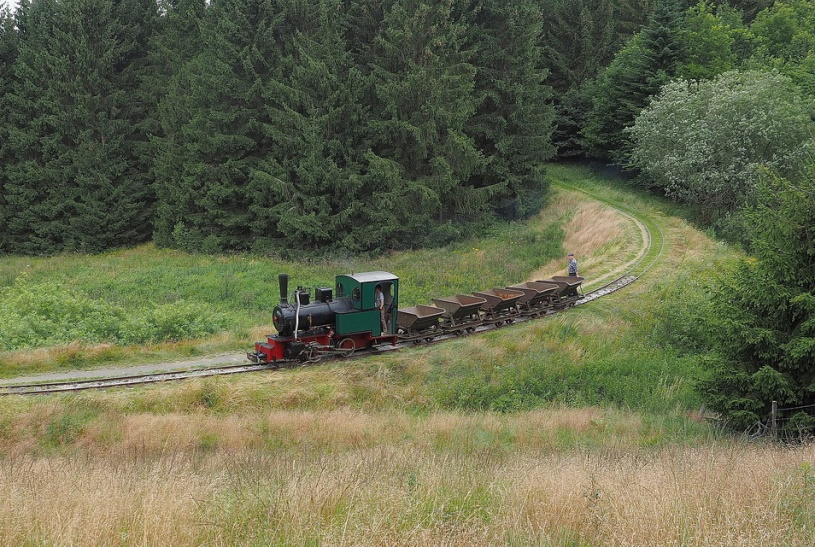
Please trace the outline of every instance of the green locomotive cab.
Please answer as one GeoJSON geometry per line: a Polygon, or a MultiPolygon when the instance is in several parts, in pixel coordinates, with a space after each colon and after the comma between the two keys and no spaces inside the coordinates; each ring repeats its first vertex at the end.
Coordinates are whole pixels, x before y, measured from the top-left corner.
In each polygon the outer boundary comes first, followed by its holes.
{"type": "Polygon", "coordinates": [[[392,335],[396,334],[396,323],[393,312],[398,306],[399,278],[391,273],[380,271],[362,273],[338,275],[335,279],[336,283],[336,298],[349,297],[354,309],[337,313],[335,327],[335,335],[340,337],[369,331],[373,337],[392,335]],[[376,306],[375,291],[378,285],[381,289],[384,296],[385,318],[387,327],[384,333],[381,326],[380,311],[376,306]]]}

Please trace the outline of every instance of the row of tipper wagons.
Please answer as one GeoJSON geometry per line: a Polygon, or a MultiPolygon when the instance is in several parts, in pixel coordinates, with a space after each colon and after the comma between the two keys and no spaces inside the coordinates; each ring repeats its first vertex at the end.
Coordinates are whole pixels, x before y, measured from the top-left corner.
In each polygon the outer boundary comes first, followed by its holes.
{"type": "Polygon", "coordinates": [[[518,317],[536,317],[572,306],[582,297],[581,285],[585,278],[577,276],[555,276],[548,279],[533,281],[466,295],[462,294],[447,298],[432,298],[434,305],[420,305],[398,309],[397,314],[398,335],[400,339],[417,341],[442,334],[460,334],[473,331],[480,326],[487,325],[497,326],[511,322],[518,317]]]}

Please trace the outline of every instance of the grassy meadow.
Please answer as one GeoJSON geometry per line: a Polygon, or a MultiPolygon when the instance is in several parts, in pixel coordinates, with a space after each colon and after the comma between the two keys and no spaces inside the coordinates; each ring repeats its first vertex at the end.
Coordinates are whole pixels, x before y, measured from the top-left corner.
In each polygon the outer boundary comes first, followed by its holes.
{"type": "Polygon", "coordinates": [[[694,326],[685,311],[705,297],[704,282],[735,254],[693,228],[666,205],[582,167],[551,166],[556,189],[547,208],[530,221],[499,227],[447,248],[394,253],[386,257],[293,263],[257,256],[193,256],[148,246],[101,255],[0,259],[1,331],[23,333],[0,353],[0,372],[4,377],[58,369],[145,362],[248,349],[269,330],[270,310],[278,298],[276,274],[288,271],[295,285],[332,285],[334,273],[385,269],[402,278],[402,306],[429,302],[431,298],[564,273],[566,251],[575,251],[589,287],[622,272],[642,249],[640,225],[610,207],[612,203],[659,226],[666,245],[657,264],[635,284],[615,294],[564,313],[487,333],[368,358],[264,373],[68,395],[0,398],[0,531],[0,545],[807,545],[815,534],[815,452],[811,446],[781,447],[728,436],[705,414],[692,385],[702,372],[682,339],[694,326]],[[20,313],[22,301],[37,313],[20,313]],[[52,329],[73,327],[70,336],[52,329]],[[25,338],[26,325],[39,334],[25,338]],[[82,324],[90,309],[98,315],[82,324]]]}

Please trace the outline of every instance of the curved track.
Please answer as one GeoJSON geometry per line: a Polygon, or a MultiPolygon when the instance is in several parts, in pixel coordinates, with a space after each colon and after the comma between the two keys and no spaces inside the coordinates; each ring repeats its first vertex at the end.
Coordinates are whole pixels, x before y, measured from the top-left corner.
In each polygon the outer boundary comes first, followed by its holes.
{"type": "MultiPolygon", "coordinates": [[[[267,364],[234,364],[197,369],[181,370],[86,380],[43,383],[16,384],[0,387],[0,395],[13,395],[61,393],[92,389],[129,386],[152,383],[259,371],[291,366],[301,366],[305,364],[298,361],[285,363],[267,364]]],[[[568,190],[579,192],[616,210],[634,222],[640,229],[643,235],[643,247],[636,257],[617,271],[613,280],[584,294],[574,305],[581,305],[614,292],[632,283],[649,270],[658,260],[664,251],[665,244],[664,235],[659,224],[652,219],[641,215],[617,203],[613,203],[583,189],[563,183],[558,185],[568,190]],[[619,275],[619,270],[625,271],[619,275]]],[[[403,342],[393,346],[377,346],[369,350],[357,352],[353,356],[339,357],[343,359],[363,357],[415,346],[414,342],[403,342]]],[[[454,335],[442,335],[426,343],[433,344],[457,337],[454,335]]],[[[491,325],[477,328],[471,335],[500,328],[491,325]]],[[[535,319],[520,316],[513,319],[511,323],[520,323],[535,319]]],[[[552,310],[544,316],[549,316],[565,310],[552,310]]]]}

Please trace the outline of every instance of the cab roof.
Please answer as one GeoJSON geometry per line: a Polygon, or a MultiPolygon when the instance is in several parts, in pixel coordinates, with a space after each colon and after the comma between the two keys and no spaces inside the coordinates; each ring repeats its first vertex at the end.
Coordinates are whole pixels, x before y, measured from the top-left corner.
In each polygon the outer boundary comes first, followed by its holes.
{"type": "Polygon", "coordinates": [[[374,271],[370,272],[366,272],[353,274],[347,274],[344,276],[352,279],[360,283],[367,283],[385,281],[391,281],[398,280],[398,277],[388,272],[382,271],[374,271]]]}

